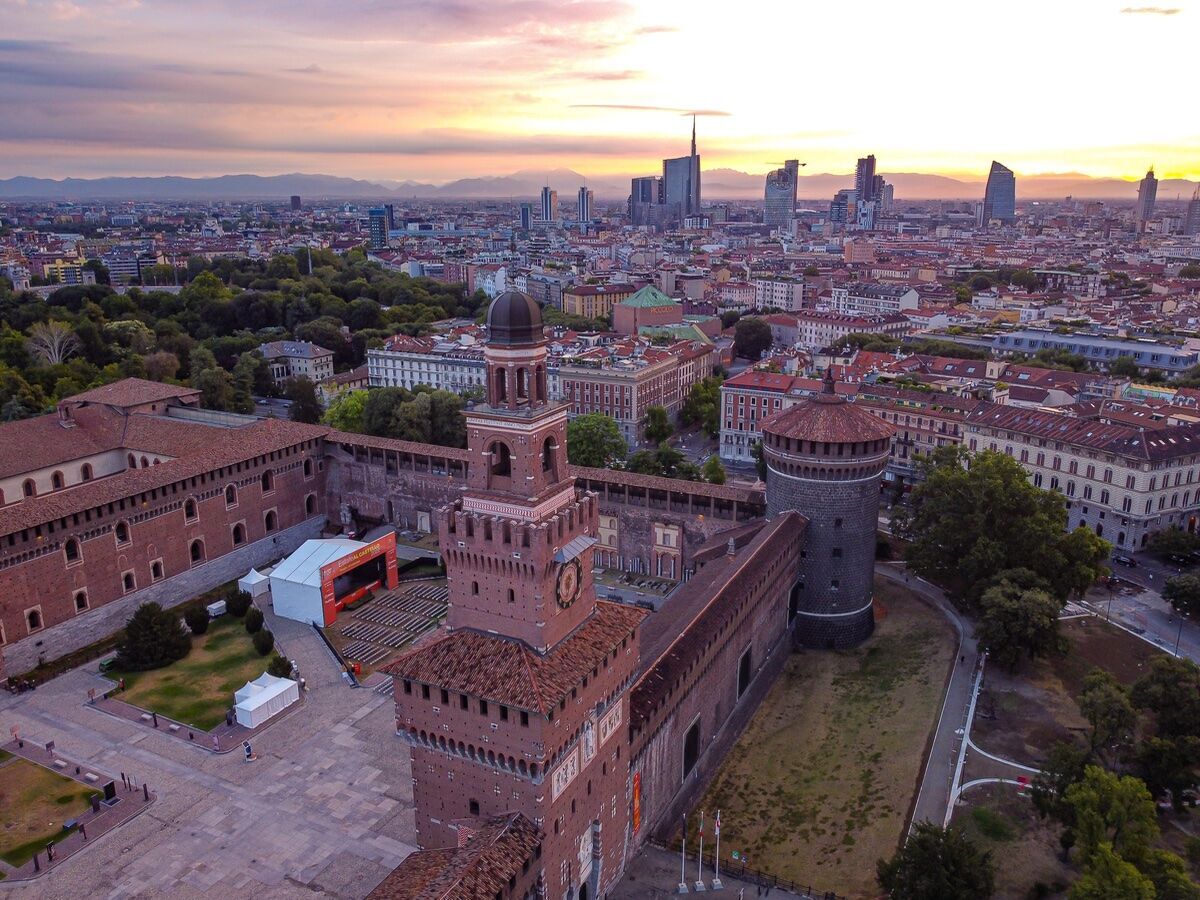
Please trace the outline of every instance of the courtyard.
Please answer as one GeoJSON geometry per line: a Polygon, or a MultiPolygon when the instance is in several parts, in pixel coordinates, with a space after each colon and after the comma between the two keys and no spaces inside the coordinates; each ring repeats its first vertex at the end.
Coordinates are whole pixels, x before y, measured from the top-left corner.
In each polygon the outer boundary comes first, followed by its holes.
{"type": "Polygon", "coordinates": [[[91,798],[99,792],[29,761],[0,751],[0,860],[14,868],[24,865],[37,852],[41,852],[49,841],[57,839],[64,833],[63,823],[87,809],[91,798]]]}
{"type": "Polygon", "coordinates": [[[939,713],[946,678],[955,655],[955,635],[944,618],[903,587],[876,578],[877,629],[864,645],[847,651],[795,653],[714,780],[698,809],[721,810],[723,858],[728,861],[733,850],[748,857],[748,865],[766,873],[849,896],[870,896],[875,889],[874,861],[891,855],[898,843],[921,775],[927,743],[939,713]]]}

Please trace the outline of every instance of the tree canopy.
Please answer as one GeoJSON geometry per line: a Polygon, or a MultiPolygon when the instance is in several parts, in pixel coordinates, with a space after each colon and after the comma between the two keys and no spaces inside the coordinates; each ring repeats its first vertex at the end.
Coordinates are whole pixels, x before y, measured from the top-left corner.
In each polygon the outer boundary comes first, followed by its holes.
{"type": "Polygon", "coordinates": [[[1037,658],[1065,652],[1066,644],[1058,629],[1058,617],[1063,603],[1049,593],[1044,582],[1030,570],[1011,570],[998,574],[998,582],[983,593],[980,600],[982,614],[975,632],[982,648],[999,664],[1013,671],[1024,657],[1037,658]]]}
{"type": "Polygon", "coordinates": [[[158,603],[146,603],[139,606],[127,623],[118,640],[116,663],[119,668],[132,671],[139,671],[160,668],[186,656],[191,649],[191,639],[181,623],[178,613],[166,610],[158,603]]]}
{"type": "Polygon", "coordinates": [[[719,376],[709,376],[694,384],[680,411],[680,419],[684,424],[698,426],[711,437],[715,438],[719,435],[721,407],[721,389],[724,379],[719,376]]]}
{"type": "Polygon", "coordinates": [[[994,889],[994,865],[990,852],[981,851],[966,835],[956,828],[943,828],[929,822],[919,822],[908,839],[889,861],[879,860],[877,864],[877,880],[887,896],[893,900],[965,900],[990,897],[994,889]]]}
{"type": "Polygon", "coordinates": [[[660,405],[651,405],[646,408],[642,424],[644,434],[647,441],[656,444],[663,442],[674,433],[674,428],[665,408],[660,405]]]}
{"type": "Polygon", "coordinates": [[[626,442],[615,420],[602,413],[588,413],[576,417],[568,422],[567,431],[568,460],[571,464],[596,468],[603,468],[625,459],[627,451],[626,442]]]}
{"type": "Polygon", "coordinates": [[[763,319],[751,317],[739,318],[734,328],[734,352],[736,356],[747,359],[756,360],[760,359],[762,353],[770,348],[772,344],[772,337],[770,327],[763,319]]]}

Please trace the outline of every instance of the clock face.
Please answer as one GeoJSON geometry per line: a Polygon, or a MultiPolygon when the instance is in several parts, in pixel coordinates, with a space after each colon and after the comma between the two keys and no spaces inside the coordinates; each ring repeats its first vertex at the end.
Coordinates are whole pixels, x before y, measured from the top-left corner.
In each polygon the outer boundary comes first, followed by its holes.
{"type": "Polygon", "coordinates": [[[579,593],[581,577],[580,565],[578,559],[573,559],[562,565],[558,572],[556,590],[556,597],[558,605],[564,609],[570,607],[576,599],[579,593]]]}

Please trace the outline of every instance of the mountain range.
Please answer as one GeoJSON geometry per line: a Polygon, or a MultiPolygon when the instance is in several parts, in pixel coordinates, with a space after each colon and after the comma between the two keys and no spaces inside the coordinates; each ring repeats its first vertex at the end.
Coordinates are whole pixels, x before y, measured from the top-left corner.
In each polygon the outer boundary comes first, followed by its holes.
{"type": "MultiPolygon", "coordinates": [[[[628,196],[630,176],[619,175],[591,178],[569,169],[522,170],[509,175],[466,178],[439,184],[402,180],[371,181],[320,174],[290,174],[267,176],[244,174],[209,177],[118,177],[49,179],[20,176],[0,180],[0,199],[63,200],[281,200],[296,194],[307,200],[537,200],[542,185],[548,184],[559,192],[560,200],[572,202],[579,185],[588,185],[598,200],[622,201],[628,196]]],[[[1064,198],[1134,200],[1137,190],[1136,182],[1071,173],[1018,176],[1018,197],[1023,200],[1064,198]]],[[[984,181],[921,173],[883,173],[894,186],[897,200],[975,200],[982,196],[984,181]]],[[[703,193],[706,199],[754,200],[762,197],[764,176],[726,168],[703,170],[703,193]]],[[[852,174],[815,173],[801,176],[798,194],[803,200],[824,203],[838,190],[853,186],[852,174]]],[[[1161,200],[1190,199],[1197,184],[1181,179],[1166,179],[1159,183],[1158,196],[1161,200]]]]}

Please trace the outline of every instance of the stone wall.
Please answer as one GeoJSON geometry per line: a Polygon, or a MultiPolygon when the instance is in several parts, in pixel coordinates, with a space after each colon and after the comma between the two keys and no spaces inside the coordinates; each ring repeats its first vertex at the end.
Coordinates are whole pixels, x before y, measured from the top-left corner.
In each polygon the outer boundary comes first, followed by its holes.
{"type": "Polygon", "coordinates": [[[166,607],[173,607],[223,583],[241,577],[250,569],[262,566],[288,554],[307,539],[319,537],[325,522],[323,514],[233,550],[216,558],[85,612],[55,626],[4,646],[0,673],[21,674],[35,667],[41,657],[52,660],[108,637],[121,629],[137,607],[146,602],[156,602],[166,607]]]}

